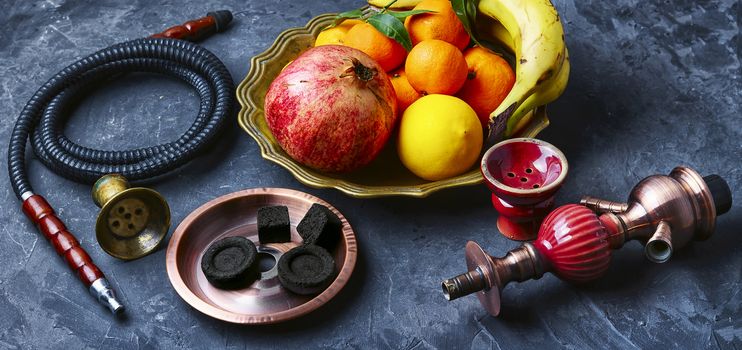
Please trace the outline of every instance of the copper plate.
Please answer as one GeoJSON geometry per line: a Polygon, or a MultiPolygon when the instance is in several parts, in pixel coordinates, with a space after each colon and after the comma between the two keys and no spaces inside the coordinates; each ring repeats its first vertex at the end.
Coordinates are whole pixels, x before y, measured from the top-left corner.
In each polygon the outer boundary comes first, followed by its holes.
{"type": "MultiPolygon", "coordinates": [[[[305,185],[320,188],[335,188],[350,196],[361,198],[402,195],[416,197],[425,197],[436,191],[448,188],[479,184],[483,179],[477,163],[468,172],[449,178],[436,181],[427,181],[416,176],[406,169],[398,158],[394,142],[390,140],[386,147],[372,163],[362,169],[346,174],[323,173],[300,164],[291,158],[280,146],[270,131],[265,120],[263,107],[265,96],[269,86],[285,65],[313,46],[315,38],[321,30],[334,21],[336,14],[324,14],[310,20],[305,27],[288,29],[279,35],[271,47],[251,59],[249,72],[237,88],[237,97],[242,107],[238,116],[238,124],[255,139],[260,148],[263,158],[278,164],[292,173],[295,178],[305,185]]],[[[522,120],[523,125],[513,137],[534,137],[549,124],[545,109],[540,108],[531,112],[532,115],[522,120]]]]}
{"type": "Polygon", "coordinates": [[[326,202],[309,194],[294,190],[278,188],[256,188],[237,192],[219,197],[201,206],[185,218],[174,232],[168,247],[166,258],[168,276],[172,285],[185,302],[205,314],[218,319],[238,324],[271,324],[293,319],[313,311],[329,301],[345,286],[355,266],[357,255],[356,239],[352,228],[344,216],[335,208],[326,202]],[[272,255],[276,262],[283,253],[300,244],[301,238],[296,231],[296,227],[313,203],[318,203],[326,206],[339,216],[343,224],[342,237],[332,254],[335,258],[338,275],[331,285],[317,296],[300,296],[285,290],[280,284],[276,275],[276,266],[262,272],[260,279],[248,287],[236,290],[224,290],[213,287],[206,279],[200,267],[201,258],[210,244],[217,240],[231,236],[243,236],[252,240],[258,248],[259,255],[272,255]],[[292,242],[260,245],[258,241],[257,224],[257,208],[272,205],[284,205],[288,207],[291,221],[292,242]]]}

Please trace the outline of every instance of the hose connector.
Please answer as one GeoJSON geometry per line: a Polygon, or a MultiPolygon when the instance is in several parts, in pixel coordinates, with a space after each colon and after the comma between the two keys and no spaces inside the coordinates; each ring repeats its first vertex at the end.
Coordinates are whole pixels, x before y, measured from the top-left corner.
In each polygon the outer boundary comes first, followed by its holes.
{"type": "Polygon", "coordinates": [[[227,10],[210,12],[204,17],[186,22],[180,25],[174,26],[167,29],[160,33],[154,34],[149,38],[168,38],[192,41],[198,41],[203,39],[216,33],[222,32],[227,28],[228,24],[232,21],[233,17],[231,12],[227,10]]]}
{"type": "Polygon", "coordinates": [[[647,242],[645,246],[645,256],[651,261],[657,263],[663,263],[668,261],[672,255],[673,250],[672,245],[672,236],[670,227],[666,221],[660,221],[656,228],[655,232],[647,242]]]}

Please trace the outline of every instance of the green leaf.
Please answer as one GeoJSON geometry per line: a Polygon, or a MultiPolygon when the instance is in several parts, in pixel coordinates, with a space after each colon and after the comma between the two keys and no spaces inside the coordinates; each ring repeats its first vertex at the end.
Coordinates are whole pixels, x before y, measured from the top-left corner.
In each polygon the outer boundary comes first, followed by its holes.
{"type": "Polygon", "coordinates": [[[372,16],[367,19],[368,23],[370,24],[380,32],[390,38],[398,42],[408,51],[412,50],[412,45],[410,37],[403,24],[402,21],[387,13],[379,13],[372,16]]]}
{"type": "Polygon", "coordinates": [[[322,29],[325,30],[335,27],[347,19],[360,19],[364,16],[363,15],[362,9],[355,9],[357,10],[353,10],[344,12],[337,14],[333,23],[322,29]]]}
{"type": "Polygon", "coordinates": [[[451,4],[454,11],[457,16],[462,23],[466,27],[470,27],[470,22],[466,10],[466,4],[467,0],[451,0],[451,4]]]}
{"type": "Polygon", "coordinates": [[[428,10],[411,10],[407,11],[388,11],[387,13],[402,21],[407,17],[418,14],[429,13],[437,13],[436,11],[428,10]]]}
{"type": "Polygon", "coordinates": [[[336,20],[340,19],[344,20],[345,19],[352,19],[361,18],[363,15],[362,9],[357,9],[353,10],[340,13],[336,16],[336,20]]]}
{"type": "Polygon", "coordinates": [[[472,40],[478,45],[482,46],[477,38],[476,27],[476,19],[479,0],[450,0],[454,11],[472,40]]]}

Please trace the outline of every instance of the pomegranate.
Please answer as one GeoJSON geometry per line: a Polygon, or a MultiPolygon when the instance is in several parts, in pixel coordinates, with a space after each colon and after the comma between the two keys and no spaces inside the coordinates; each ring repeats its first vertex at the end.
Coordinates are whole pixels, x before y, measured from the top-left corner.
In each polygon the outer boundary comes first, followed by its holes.
{"type": "Polygon", "coordinates": [[[300,163],[318,170],[328,172],[345,172],[357,169],[371,162],[379,153],[388,139],[396,123],[397,100],[390,79],[378,63],[361,51],[345,46],[327,45],[313,48],[303,53],[284,69],[270,85],[265,100],[265,115],[268,126],[283,149],[294,159],[300,163]]]}

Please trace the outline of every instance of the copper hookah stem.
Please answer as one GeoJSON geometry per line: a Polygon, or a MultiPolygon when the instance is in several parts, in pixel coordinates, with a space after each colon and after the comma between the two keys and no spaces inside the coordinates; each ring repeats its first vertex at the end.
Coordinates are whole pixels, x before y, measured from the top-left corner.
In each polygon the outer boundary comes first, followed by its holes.
{"type": "MultiPolygon", "coordinates": [[[[467,272],[446,280],[442,284],[443,292],[446,299],[450,301],[475,292],[492,288],[502,288],[508,283],[512,281],[522,282],[527,280],[540,278],[543,274],[543,267],[540,265],[542,260],[531,243],[526,243],[521,246],[508,252],[504,258],[493,258],[487,254],[487,265],[481,266],[476,266],[467,272]],[[493,279],[488,279],[488,275],[497,276],[493,279]],[[488,274],[489,270],[497,272],[493,274],[488,274]]],[[[470,247],[467,243],[467,254],[470,254],[470,247]]]]}

